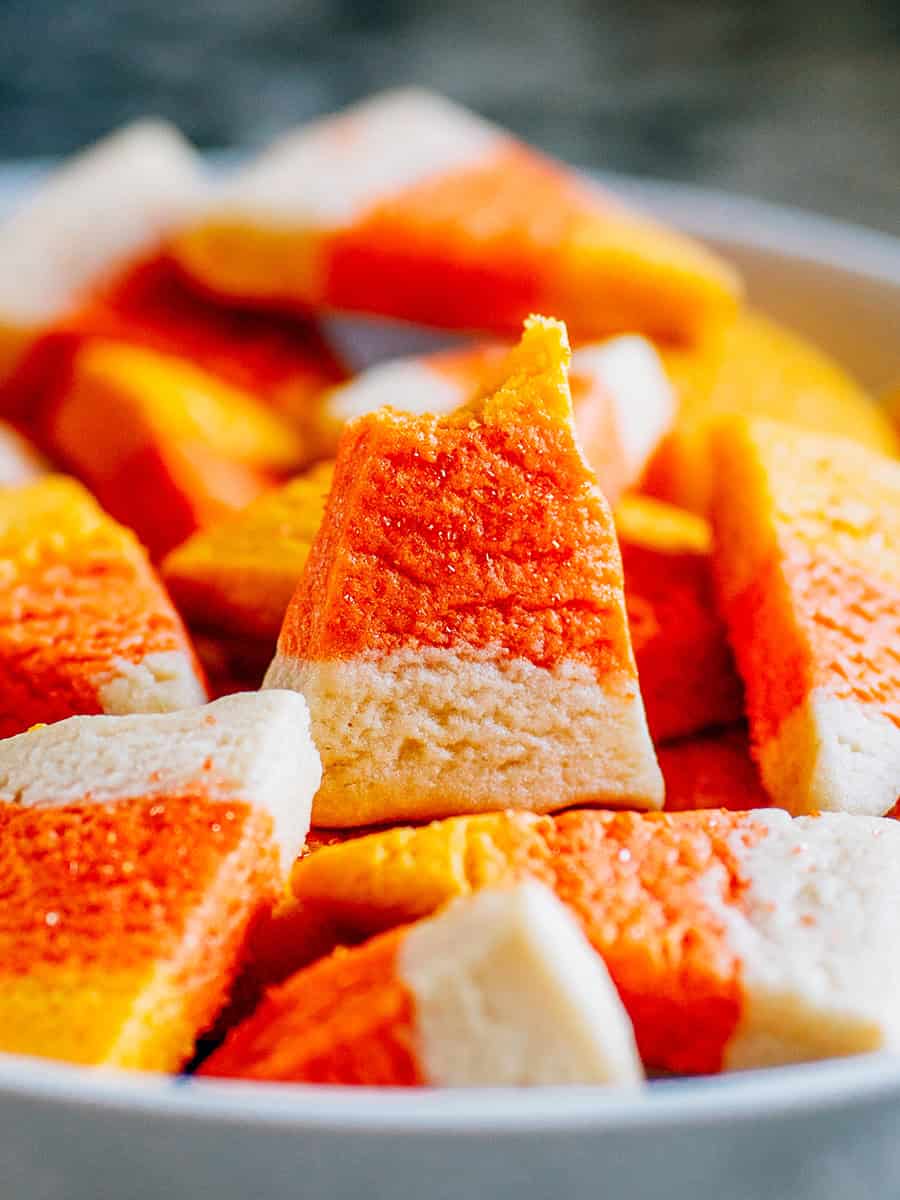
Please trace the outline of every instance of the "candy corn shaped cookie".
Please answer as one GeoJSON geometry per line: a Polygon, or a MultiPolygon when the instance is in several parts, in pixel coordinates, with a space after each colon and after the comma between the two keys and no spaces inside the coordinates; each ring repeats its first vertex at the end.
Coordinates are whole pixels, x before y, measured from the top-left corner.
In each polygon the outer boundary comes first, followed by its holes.
{"type": "Polygon", "coordinates": [[[694,733],[708,727],[740,721],[744,715],[742,691],[722,621],[717,612],[711,570],[709,526],[697,516],[640,496],[624,497],[615,513],[624,570],[626,603],[639,680],[651,733],[657,742],[694,733]]]}
{"type": "Polygon", "coordinates": [[[320,962],[273,991],[258,1010],[201,1068],[201,1075],[236,1076],[259,1080],[374,1085],[437,1086],[601,1084],[634,1087],[643,1079],[631,1027],[605,968],[566,909],[544,887],[532,882],[460,900],[433,918],[320,962]]]}
{"type": "Polygon", "coordinates": [[[161,571],[180,610],[192,626],[252,639],[268,648],[269,658],[322,518],[332,476],[332,464],[323,464],[267,493],[234,516],[198,532],[166,557],[161,571]]]}
{"type": "Polygon", "coordinates": [[[302,446],[292,427],[268,408],[182,360],[140,347],[105,341],[91,341],[76,355],[69,382],[44,416],[44,437],[52,452],[84,481],[112,515],[134,529],[156,559],[197,530],[244,507],[303,460],[302,446]]]}
{"type": "Polygon", "coordinates": [[[313,323],[229,307],[191,288],[172,259],[164,253],[156,253],[133,264],[89,292],[78,306],[44,328],[15,374],[0,393],[0,404],[25,427],[37,423],[44,403],[64,385],[73,358],[87,341],[101,339],[140,347],[183,360],[192,366],[195,391],[219,394],[224,383],[230,393],[242,393],[247,403],[262,402],[285,417],[305,447],[304,455],[313,458],[312,425],[317,415],[314,400],[321,390],[342,381],[345,373],[313,323]]]}
{"type": "Polygon", "coordinates": [[[859,385],[827,355],[801,337],[758,314],[743,313],[730,326],[712,331],[692,346],[659,347],[678,400],[678,414],[671,432],[662,442],[650,463],[642,485],[643,489],[674,504],[705,514],[709,510],[713,486],[713,466],[709,438],[711,424],[729,414],[768,418],[810,430],[843,435],[886,455],[897,453],[900,443],[886,416],[859,385]]]}
{"type": "Polygon", "coordinates": [[[529,876],[546,883],[570,908],[605,961],[632,1021],[644,1066],[684,1073],[773,1065],[899,1046],[900,1030],[896,1004],[900,927],[896,888],[900,824],[889,819],[832,814],[794,819],[776,808],[750,812],[713,811],[657,814],[572,811],[552,817],[510,812],[447,820],[416,829],[397,829],[316,851],[296,864],[292,881],[299,900],[314,905],[348,928],[369,932],[422,916],[453,897],[529,876]]]}
{"type": "Polygon", "coordinates": [[[195,1039],[210,1023],[228,992],[250,921],[278,896],[283,872],[301,846],[320,767],[304,725],[304,703],[296,694],[272,692],[231,697],[210,706],[156,716],[77,717],[0,742],[0,860],[3,866],[3,907],[0,919],[0,1049],[87,1064],[175,1071],[191,1056],[195,1039]]]}
{"type": "Polygon", "coordinates": [[[76,714],[156,712],[202,703],[206,692],[181,622],[134,536],[111,519],[75,481],[52,475],[19,488],[0,488],[0,672],[0,737],[18,733],[35,723],[56,721],[76,714]]]}
{"type": "Polygon", "coordinates": [[[550,311],[568,322],[574,337],[589,338],[626,331],[688,337],[734,310],[739,288],[731,270],[702,247],[634,212],[594,184],[524,146],[508,134],[439,97],[415,89],[390,92],[286,136],[229,181],[175,247],[184,265],[202,284],[225,295],[283,308],[320,307],[381,315],[434,326],[509,334],[531,311],[550,311]]]}
{"type": "Polygon", "coordinates": [[[316,802],[316,824],[342,827],[508,806],[546,810],[581,802],[661,807],[662,783],[647,729],[627,630],[619,553],[611,516],[574,439],[567,379],[568,347],[562,324],[534,317],[507,363],[505,383],[496,391],[444,417],[403,415],[386,408],[352,423],[342,440],[323,521],[283,626],[266,686],[293,686],[306,694],[325,774],[316,802]]]}
{"type": "Polygon", "coordinates": [[[144,346],[185,359],[219,379],[269,404],[301,429],[310,421],[313,398],[324,388],[335,385],[344,377],[342,368],[313,323],[228,307],[190,288],[170,255],[158,254],[136,264],[105,287],[97,290],[78,311],[59,327],[59,332],[81,337],[98,336],[144,346]]]}
{"type": "MultiPolygon", "coordinates": [[[[673,393],[653,345],[640,337],[621,337],[579,348],[573,355],[569,377],[576,431],[584,453],[609,501],[613,502],[623,488],[636,482],[659,441],[669,428],[676,410],[673,393]]],[[[339,435],[347,421],[386,405],[406,412],[444,414],[501,385],[508,347],[494,343],[387,362],[374,366],[348,382],[322,394],[319,446],[322,453],[334,454],[339,435]]]]}
{"type": "Polygon", "coordinates": [[[674,812],[698,809],[728,808],[736,811],[768,807],[769,797],[762,784],[758,769],[751,756],[748,736],[744,727],[736,726],[697,736],[682,738],[657,747],[658,756],[665,783],[665,810],[674,812]]]}
{"type": "Polygon", "coordinates": [[[13,428],[0,420],[0,486],[18,485],[34,479],[47,472],[48,467],[45,461],[33,446],[13,428]]]}
{"type": "Polygon", "coordinates": [[[751,734],[765,785],[775,802],[795,813],[829,809],[881,815],[900,800],[900,464],[841,438],[805,433],[772,422],[733,420],[718,428],[714,445],[718,475],[713,511],[716,539],[715,559],[722,607],[746,689],[751,734]]]}
{"type": "Polygon", "coordinates": [[[0,381],[12,371],[37,335],[78,306],[85,294],[158,245],[194,209],[203,193],[203,179],[196,156],[172,126],[158,121],[142,121],[126,127],[88,149],[48,177],[0,227],[0,258],[4,265],[0,287],[0,381]]]}

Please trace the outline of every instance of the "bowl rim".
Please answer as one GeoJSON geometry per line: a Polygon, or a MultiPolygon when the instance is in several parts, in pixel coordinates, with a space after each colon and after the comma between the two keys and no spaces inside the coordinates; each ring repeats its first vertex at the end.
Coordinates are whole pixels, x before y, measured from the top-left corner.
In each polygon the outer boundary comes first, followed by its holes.
{"type": "MultiPolygon", "coordinates": [[[[0,1100],[24,1100],[144,1116],[332,1133],[483,1136],[524,1134],[537,1130],[609,1132],[720,1125],[735,1120],[776,1119],[802,1110],[805,1114],[842,1108],[846,1105],[900,1101],[900,1057],[879,1054],[691,1080],[661,1080],[633,1094],[588,1087],[528,1089],[385,1089],[221,1081],[86,1068],[0,1052],[0,1100]]],[[[794,208],[722,190],[666,180],[596,172],[594,177],[651,210],[665,211],[672,223],[700,236],[823,265],[900,288],[900,237],[794,208]]],[[[0,209],[38,179],[51,160],[0,162],[0,209]]]]}

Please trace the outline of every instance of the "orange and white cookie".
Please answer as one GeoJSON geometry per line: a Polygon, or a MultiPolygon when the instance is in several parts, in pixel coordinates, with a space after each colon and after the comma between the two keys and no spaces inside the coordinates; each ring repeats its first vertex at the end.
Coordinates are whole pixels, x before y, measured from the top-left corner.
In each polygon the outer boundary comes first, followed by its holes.
{"type": "Polygon", "coordinates": [[[76,308],[90,291],[123,269],[127,263],[152,251],[194,212],[204,193],[205,184],[199,160],[174,127],[160,121],[137,121],[106,138],[54,171],[0,226],[0,258],[4,265],[0,287],[0,382],[14,370],[37,335],[76,308]]]}
{"type": "Polygon", "coordinates": [[[545,811],[581,802],[661,807],[663,785],[649,736],[628,634],[619,553],[611,513],[575,440],[567,375],[569,352],[564,326],[543,318],[531,318],[519,347],[509,355],[501,388],[446,416],[412,416],[384,408],[351,424],[341,442],[324,518],[284,623],[265,686],[293,686],[306,695],[325,772],[315,811],[316,824],[346,827],[511,806],[545,811]]]}
{"type": "Polygon", "coordinates": [[[712,513],[716,537],[715,562],[722,608],[746,690],[751,735],[765,785],[775,802],[795,813],[834,809],[876,815],[890,811],[900,799],[900,462],[874,453],[846,439],[808,433],[770,422],[733,419],[717,428],[714,445],[718,478],[712,513]]]}
{"type": "Polygon", "coordinates": [[[541,885],[528,881],[508,890],[488,891],[456,902],[438,915],[349,951],[341,951],[295,976],[270,994],[252,1017],[234,1030],[200,1070],[202,1076],[231,1076],[257,1080],[388,1086],[505,1086],[591,1084],[635,1088],[643,1078],[632,1029],[603,963],[565,908],[541,885]]]}
{"type": "Polygon", "coordinates": [[[207,698],[204,683],[183,625],[135,537],[106,514],[77,482],[63,477],[49,476],[17,488],[0,488],[0,732],[0,738],[19,733],[38,722],[53,722],[76,714],[159,712],[200,704],[207,698]]]}
{"type": "Polygon", "coordinates": [[[615,515],[624,572],[626,605],[639,680],[651,734],[656,742],[690,735],[712,726],[725,725],[744,719],[743,695],[723,622],[717,611],[711,568],[711,533],[707,522],[695,515],[642,496],[628,495],[619,502],[615,515]]]}
{"type": "Polygon", "coordinates": [[[390,91],[344,112],[288,134],[226,182],[205,213],[175,243],[180,260],[201,284],[224,295],[286,309],[322,308],[374,314],[427,325],[503,334],[516,331],[530,311],[550,312],[567,321],[574,337],[586,340],[626,331],[685,338],[734,313],[740,288],[732,271],[709,250],[633,211],[592,182],[523,145],[506,132],[434,94],[416,90],[390,91]]]}
{"type": "Polygon", "coordinates": [[[76,717],[0,742],[0,860],[4,894],[0,924],[0,1050],[89,1064],[177,1071],[192,1055],[196,1037],[210,1025],[229,991],[250,923],[278,898],[284,874],[302,844],[320,769],[301,698],[291,693],[246,694],[176,714],[121,717],[76,717]]]}
{"type": "Polygon", "coordinates": [[[418,828],[397,829],[321,849],[297,862],[292,876],[295,896],[341,928],[369,933],[424,916],[453,897],[531,877],[548,885],[579,919],[591,944],[602,955],[633,1023],[641,1056],[646,1067],[685,1073],[764,1066],[900,1047],[900,1025],[895,998],[900,976],[900,906],[895,892],[900,856],[900,824],[890,819],[833,814],[794,819],[777,808],[748,812],[708,811],[656,814],[571,811],[553,817],[511,812],[453,819],[418,828]]]}
{"type": "MultiPolygon", "coordinates": [[[[573,352],[569,377],[576,431],[587,461],[593,467],[606,497],[613,503],[623,489],[635,483],[662,437],[667,433],[675,413],[675,399],[656,350],[645,338],[629,336],[584,346],[573,352]]],[[[319,450],[333,456],[342,427],[349,421],[384,406],[418,414],[445,414],[500,386],[509,347],[499,344],[484,344],[376,364],[353,379],[322,394],[320,401],[320,425],[319,450]]]]}

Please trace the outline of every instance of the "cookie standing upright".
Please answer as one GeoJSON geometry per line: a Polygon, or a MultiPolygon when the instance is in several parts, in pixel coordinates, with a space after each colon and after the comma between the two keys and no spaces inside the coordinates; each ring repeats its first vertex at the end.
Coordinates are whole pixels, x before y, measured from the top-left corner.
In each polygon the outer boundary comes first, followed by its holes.
{"type": "Polygon", "coordinates": [[[159,712],[200,704],[206,699],[205,685],[181,621],[135,537],[101,510],[94,500],[76,481],[54,475],[20,487],[0,488],[0,677],[0,737],[20,733],[34,723],[51,722],[77,714],[159,712]]]}
{"type": "Polygon", "coordinates": [[[390,830],[321,849],[297,862],[292,876],[296,898],[347,936],[370,934],[425,915],[455,897],[528,877],[544,882],[571,908],[606,965],[632,1020],[644,1066],[683,1073],[704,1073],[899,1048],[900,1030],[895,997],[900,980],[898,873],[900,823],[890,819],[839,814],[794,818],[776,808],[742,812],[712,810],[666,814],[577,810],[546,817],[516,811],[454,818],[424,826],[390,830]]]}
{"type": "Polygon", "coordinates": [[[513,334],[531,311],[545,311],[567,320],[574,338],[594,338],[624,331],[686,338],[733,314],[740,289],[733,271],[705,248],[635,212],[591,181],[524,146],[507,133],[438,96],[414,89],[386,92],[342,113],[288,134],[227,181],[198,220],[177,240],[176,253],[196,279],[221,294],[282,308],[323,308],[376,314],[432,326],[513,334]]]}
{"type": "Polygon", "coordinates": [[[201,1076],[237,1076],[257,1080],[393,1086],[504,1086],[590,1084],[635,1088],[643,1077],[630,1024],[602,962],[558,899],[537,883],[526,882],[514,887],[463,899],[429,920],[324,960],[283,983],[201,1068],[201,1076]]]}
{"type": "Polygon", "coordinates": [[[547,810],[580,802],[660,807],[663,785],[649,736],[627,629],[619,554],[611,513],[574,439],[566,370],[569,352],[563,325],[534,317],[509,361],[500,389],[445,417],[401,415],[386,408],[352,423],[341,443],[325,516],[284,623],[265,686],[294,686],[307,697],[326,775],[316,805],[316,824],[343,826],[511,806],[547,810]]]}
{"type": "Polygon", "coordinates": [[[719,480],[713,503],[716,572],[722,607],[745,686],[751,734],[764,782],[775,802],[797,814],[828,809],[879,815],[892,809],[900,798],[900,463],[842,438],[802,432],[777,423],[734,419],[717,428],[714,445],[719,480]]]}
{"type": "Polygon", "coordinates": [[[211,1023],[229,991],[251,922],[279,898],[285,873],[302,844],[319,775],[318,757],[307,732],[303,699],[292,693],[245,694],[179,713],[117,717],[75,717],[0,742],[0,857],[4,901],[0,918],[0,1050],[88,1064],[175,1071],[193,1054],[195,1040],[211,1023]]]}

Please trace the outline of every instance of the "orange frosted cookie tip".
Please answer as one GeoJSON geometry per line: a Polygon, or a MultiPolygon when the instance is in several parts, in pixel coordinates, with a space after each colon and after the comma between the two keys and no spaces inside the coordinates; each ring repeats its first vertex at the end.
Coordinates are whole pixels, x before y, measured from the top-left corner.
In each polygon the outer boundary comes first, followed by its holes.
{"type": "Polygon", "coordinates": [[[332,463],[322,463],[278,488],[272,489],[233,516],[198,532],[167,555],[162,565],[162,575],[180,611],[192,626],[239,639],[249,638],[268,651],[266,665],[271,658],[284,616],[303,570],[314,537],[321,521],[333,473],[332,463]]]}
{"type": "Polygon", "coordinates": [[[794,812],[835,810],[879,814],[892,809],[900,796],[900,474],[899,463],[840,437],[806,433],[773,422],[732,419],[717,425],[714,444],[718,477],[713,513],[716,536],[715,558],[721,603],[745,685],[751,732],[766,788],[776,802],[794,812]]]}
{"type": "Polygon", "coordinates": [[[887,417],[866,392],[827,354],[795,333],[752,311],[741,314],[732,324],[711,332],[691,346],[661,346],[661,353],[678,401],[678,415],[671,433],[663,441],[650,464],[642,486],[653,495],[698,512],[708,513],[711,501],[714,474],[709,442],[709,423],[729,414],[775,419],[803,429],[845,436],[883,454],[897,454],[900,442],[887,417]]]}
{"type": "Polygon", "coordinates": [[[575,810],[547,818],[511,812],[446,820],[417,829],[391,830],[320,850],[295,864],[291,885],[299,903],[361,935],[426,915],[452,898],[532,877],[550,887],[578,918],[593,947],[602,955],[632,1020],[643,1062],[652,1068],[693,1074],[811,1059],[896,1045],[898,1031],[889,981],[895,969],[897,910],[893,884],[900,847],[900,828],[892,821],[835,814],[794,820],[779,810],[736,812],[722,809],[664,814],[575,810]],[[822,994],[819,979],[834,980],[834,993],[822,994]],[[836,888],[853,903],[834,905],[836,888]]]}
{"type": "Polygon", "coordinates": [[[285,620],[266,685],[298,687],[308,699],[326,776],[316,802],[316,822],[328,826],[358,826],[509,806],[543,809],[581,802],[659,806],[663,793],[638,690],[624,609],[620,558],[610,511],[574,438],[567,374],[569,351],[564,325],[533,317],[504,367],[498,388],[443,416],[405,414],[385,408],[356,419],[341,440],[325,513],[285,620]]]}
{"type": "Polygon", "coordinates": [[[673,812],[699,809],[722,808],[738,811],[766,807],[770,802],[759,775],[758,769],[751,756],[747,731],[738,726],[678,740],[656,748],[665,783],[666,794],[665,809],[673,812]]]}
{"type": "Polygon", "coordinates": [[[0,488],[0,569],[5,583],[0,595],[0,737],[18,733],[37,722],[51,722],[80,713],[164,711],[200,703],[207,697],[203,677],[180,619],[134,536],[108,516],[78,483],[65,477],[47,476],[20,487],[0,488]]]}
{"type": "Polygon", "coordinates": [[[5,265],[0,291],[0,379],[5,379],[16,369],[36,337],[50,325],[74,310],[87,294],[136,259],[157,247],[196,207],[205,187],[200,161],[174,127],[162,121],[146,120],[128,125],[63,164],[38,184],[21,206],[0,224],[0,254],[5,265]]]}
{"type": "MultiPolygon", "coordinates": [[[[661,437],[668,431],[674,414],[674,398],[653,344],[640,337],[629,336],[581,346],[574,351],[569,375],[577,437],[605,495],[612,503],[623,489],[637,481],[661,437]]],[[[381,363],[323,394],[321,399],[319,445],[334,453],[340,432],[348,421],[386,406],[408,413],[444,415],[470,402],[479,395],[495,390],[502,380],[508,348],[499,342],[480,344],[381,363]]]]}
{"type": "Polygon", "coordinates": [[[208,706],[165,715],[76,717],[0,742],[0,866],[4,880],[4,920],[0,925],[0,1047],[3,1051],[66,1059],[84,1064],[176,1070],[192,1055],[195,1039],[211,1023],[230,988],[250,926],[279,896],[284,873],[302,843],[321,768],[304,722],[303,699],[287,692],[232,697],[208,706]]]}
{"type": "Polygon", "coordinates": [[[182,264],[197,281],[223,295],[289,310],[332,309],[391,317],[427,325],[497,334],[512,334],[531,311],[550,311],[565,319],[580,339],[631,331],[685,339],[734,313],[741,288],[734,272],[704,247],[651,221],[585,178],[523,145],[507,133],[435,94],[408,88],[387,93],[283,136],[251,164],[231,176],[174,246],[182,264]]]}
{"type": "Polygon", "coordinates": [[[605,968],[566,909],[541,885],[528,881],[515,887],[464,899],[418,925],[382,936],[354,950],[341,951],[296,975],[270,994],[254,1015],[233,1031],[201,1069],[199,1074],[260,1080],[392,1086],[514,1086],[589,1083],[632,1089],[643,1079],[630,1024],[605,968]]]}
{"type": "Polygon", "coordinates": [[[694,734],[708,727],[727,724],[744,718],[743,694],[714,595],[709,548],[711,539],[708,523],[695,515],[642,496],[626,496],[619,502],[615,514],[624,571],[626,604],[639,681],[651,733],[657,742],[694,734]]]}
{"type": "Polygon", "coordinates": [[[156,558],[192,533],[246,505],[303,458],[294,429],[270,409],[191,364],[147,348],[106,341],[88,342],[75,356],[68,382],[43,415],[46,444],[92,489],[110,513],[135,529],[156,558]]]}

